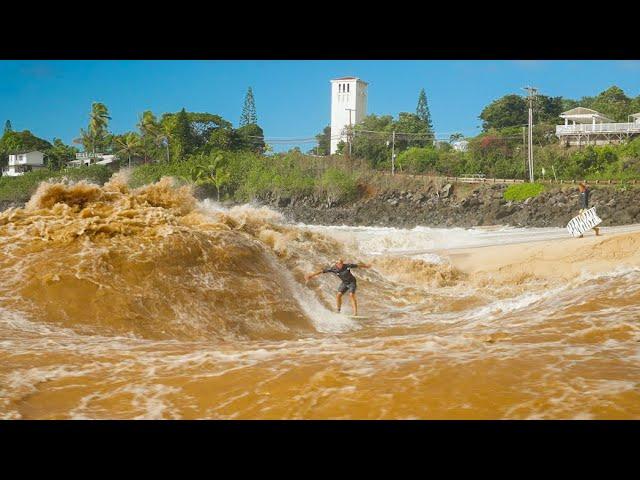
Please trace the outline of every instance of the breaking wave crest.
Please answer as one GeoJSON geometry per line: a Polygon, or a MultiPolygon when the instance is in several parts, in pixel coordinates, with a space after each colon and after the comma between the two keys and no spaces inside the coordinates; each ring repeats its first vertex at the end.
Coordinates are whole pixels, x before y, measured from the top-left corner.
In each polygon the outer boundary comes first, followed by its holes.
{"type": "Polygon", "coordinates": [[[3,282],[2,293],[10,307],[28,312],[31,318],[71,326],[88,333],[96,331],[138,335],[151,338],[205,338],[209,337],[286,338],[300,332],[344,330],[354,326],[344,318],[334,314],[302,288],[303,274],[319,260],[332,258],[341,251],[340,245],[319,235],[285,226],[279,214],[266,208],[238,207],[226,210],[197,202],[188,186],[176,187],[171,179],[165,178],[155,184],[132,190],[128,188],[124,177],[116,176],[102,187],[87,183],[42,183],[26,206],[5,211],[0,216],[0,239],[6,247],[0,257],[0,268],[7,281],[3,282]]]}

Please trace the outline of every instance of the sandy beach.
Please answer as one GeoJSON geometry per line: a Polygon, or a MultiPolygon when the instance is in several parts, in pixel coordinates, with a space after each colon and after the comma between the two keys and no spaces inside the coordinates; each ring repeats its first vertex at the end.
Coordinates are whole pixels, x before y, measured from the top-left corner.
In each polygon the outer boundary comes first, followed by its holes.
{"type": "Polygon", "coordinates": [[[640,265],[640,225],[635,225],[636,231],[608,231],[596,237],[591,230],[582,238],[571,238],[529,242],[506,245],[444,250],[439,253],[450,261],[453,266],[476,279],[521,282],[524,278],[531,279],[566,280],[585,274],[599,274],[640,265]]]}

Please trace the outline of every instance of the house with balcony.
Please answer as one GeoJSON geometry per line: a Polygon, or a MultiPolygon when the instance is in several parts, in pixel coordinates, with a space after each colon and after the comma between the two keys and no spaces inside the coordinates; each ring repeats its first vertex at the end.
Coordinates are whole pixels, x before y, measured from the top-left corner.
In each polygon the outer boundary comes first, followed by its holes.
{"type": "Polygon", "coordinates": [[[562,113],[560,117],[564,119],[564,125],[556,125],[556,135],[559,139],[561,144],[574,146],[597,145],[620,143],[629,138],[640,134],[640,113],[630,115],[627,122],[617,122],[594,110],[582,107],[577,107],[562,113]]]}
{"type": "Polygon", "coordinates": [[[24,175],[24,173],[40,169],[45,168],[44,161],[44,153],[40,151],[31,151],[27,152],[15,153],[9,155],[8,165],[2,168],[2,175],[5,176],[13,176],[12,177],[24,175]]]}
{"type": "Polygon", "coordinates": [[[107,165],[112,163],[115,159],[115,155],[110,155],[101,153],[89,152],[80,152],[76,154],[76,159],[71,161],[67,162],[67,166],[76,167],[86,166],[94,164],[107,165]]]}

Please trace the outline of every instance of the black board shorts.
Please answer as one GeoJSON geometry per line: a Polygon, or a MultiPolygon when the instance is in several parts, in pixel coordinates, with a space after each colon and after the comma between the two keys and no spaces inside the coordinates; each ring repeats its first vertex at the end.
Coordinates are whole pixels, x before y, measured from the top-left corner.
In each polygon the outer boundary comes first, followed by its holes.
{"type": "Polygon", "coordinates": [[[338,288],[338,293],[344,294],[344,293],[348,291],[350,293],[355,293],[357,287],[355,281],[351,282],[342,282],[338,288]]]}

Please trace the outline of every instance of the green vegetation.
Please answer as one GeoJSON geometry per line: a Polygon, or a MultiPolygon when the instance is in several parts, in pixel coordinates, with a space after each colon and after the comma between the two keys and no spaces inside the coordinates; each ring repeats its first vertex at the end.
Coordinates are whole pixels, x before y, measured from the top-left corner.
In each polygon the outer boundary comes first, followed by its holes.
{"type": "Polygon", "coordinates": [[[322,133],[316,135],[317,146],[309,152],[318,155],[330,155],[330,145],[331,129],[330,124],[324,128],[322,133]]]}
{"type": "Polygon", "coordinates": [[[434,139],[433,127],[425,90],[422,88],[419,94],[418,103],[416,109],[416,115],[418,119],[422,123],[424,127],[425,133],[429,134],[428,138],[432,140],[434,139]]]}
{"type": "Polygon", "coordinates": [[[435,148],[431,147],[423,148],[411,147],[403,152],[398,156],[396,161],[397,167],[401,172],[407,171],[413,173],[423,173],[436,170],[436,163],[437,165],[439,155],[435,148]]]}
{"type": "Polygon", "coordinates": [[[247,125],[257,125],[257,116],[254,97],[252,87],[249,87],[245,97],[244,103],[240,120],[240,126],[243,127],[247,125]]]}
{"type": "Polygon", "coordinates": [[[354,199],[358,194],[357,182],[353,175],[350,175],[344,171],[336,168],[329,168],[324,173],[320,179],[319,185],[327,199],[330,203],[336,203],[348,201],[354,199]]]}
{"type": "Polygon", "coordinates": [[[81,168],[71,168],[66,170],[56,171],[51,171],[44,169],[33,171],[17,177],[0,177],[0,201],[9,201],[18,203],[28,201],[39,185],[41,181],[56,180],[66,178],[71,181],[78,181],[83,180],[101,185],[105,183],[112,175],[113,171],[107,167],[102,165],[92,165],[92,166],[81,168]]]}
{"type": "Polygon", "coordinates": [[[262,198],[272,194],[285,197],[297,197],[315,193],[327,196],[334,202],[346,201],[356,196],[358,179],[362,172],[350,173],[344,162],[330,162],[306,156],[298,152],[274,155],[269,157],[248,151],[242,152],[216,152],[194,155],[183,161],[166,164],[153,164],[141,165],[133,170],[129,183],[134,187],[154,182],[165,176],[171,176],[183,182],[192,184],[207,191],[211,188],[219,199],[232,199],[238,201],[249,201],[262,198]]]}
{"type": "MultiPolygon", "coordinates": [[[[528,122],[528,103],[526,99],[520,96],[511,94],[503,97],[494,101],[482,110],[479,117],[483,122],[483,130],[488,131],[492,129],[500,129],[513,126],[522,126],[528,122]]],[[[562,97],[549,97],[542,95],[537,95],[533,105],[533,110],[535,123],[551,123],[555,124],[558,120],[558,116],[565,110],[562,97]]]]}
{"type": "Polygon", "coordinates": [[[503,195],[505,200],[510,201],[523,201],[528,198],[535,197],[541,193],[545,189],[544,185],[536,183],[526,183],[522,184],[518,184],[510,185],[505,191],[503,195]]]}

